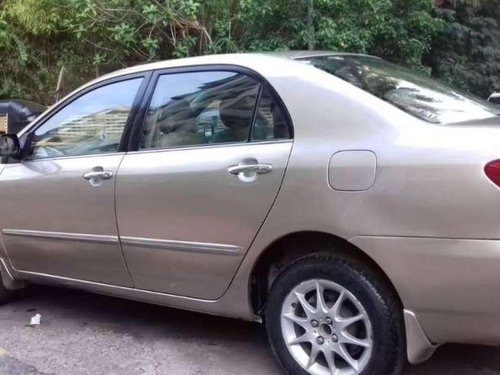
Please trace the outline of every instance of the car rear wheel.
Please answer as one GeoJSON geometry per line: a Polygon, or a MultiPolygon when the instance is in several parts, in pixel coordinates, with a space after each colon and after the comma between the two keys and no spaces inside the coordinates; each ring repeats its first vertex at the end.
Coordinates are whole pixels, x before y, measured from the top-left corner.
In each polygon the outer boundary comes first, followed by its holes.
{"type": "Polygon", "coordinates": [[[273,285],[268,300],[265,319],[270,343],[282,366],[291,375],[351,375],[355,374],[370,375],[392,375],[399,374],[405,362],[405,339],[401,308],[397,298],[376,273],[359,261],[349,257],[317,254],[298,260],[283,271],[273,285]]]}

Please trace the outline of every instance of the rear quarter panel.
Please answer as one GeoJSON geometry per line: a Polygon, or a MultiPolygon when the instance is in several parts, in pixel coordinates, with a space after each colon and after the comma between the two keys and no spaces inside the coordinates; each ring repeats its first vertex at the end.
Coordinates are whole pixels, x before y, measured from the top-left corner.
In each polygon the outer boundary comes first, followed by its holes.
{"type": "Polygon", "coordinates": [[[291,230],[324,230],[347,239],[359,235],[464,238],[500,238],[500,190],[489,181],[483,171],[485,163],[500,157],[500,128],[433,125],[417,119],[378,99],[336,78],[312,69],[308,75],[300,78],[274,77],[269,79],[286,103],[294,124],[295,138],[293,150],[281,192],[261,235],[269,228],[275,234],[285,234],[291,230]],[[375,153],[377,160],[375,184],[368,190],[360,192],[335,191],[328,186],[327,167],[331,156],[340,150],[369,150],[375,153]]]}
{"type": "Polygon", "coordinates": [[[279,238],[293,232],[314,231],[329,233],[350,241],[379,263],[397,289],[405,307],[414,309],[423,318],[424,328],[434,342],[459,341],[491,342],[500,338],[498,334],[486,334],[493,327],[488,323],[478,332],[460,330],[456,322],[481,314],[500,318],[500,303],[488,303],[488,296],[500,282],[494,271],[500,268],[500,248],[497,243],[483,242],[479,248],[476,241],[490,241],[500,238],[500,190],[488,180],[483,171],[485,163],[500,157],[500,130],[493,127],[441,126],[426,123],[332,76],[308,67],[298,68],[288,76],[268,68],[266,75],[286,104],[294,124],[295,137],[293,149],[281,191],[264,225],[246,256],[227,296],[235,299],[235,290],[248,289],[252,269],[263,250],[279,238]],[[328,163],[332,155],[343,150],[370,150],[377,156],[375,184],[369,190],[357,192],[335,191],[328,185],[328,163]],[[475,308],[459,295],[460,288],[476,293],[475,308]],[[383,244],[394,237],[401,241],[396,251],[390,252],[383,244]],[[437,293],[431,293],[432,286],[424,281],[428,272],[439,293],[441,303],[435,304],[437,293]],[[458,268],[471,267],[462,279],[456,276],[458,268]],[[443,325],[450,314],[457,317],[451,324],[443,325]],[[371,245],[371,238],[383,239],[376,246],[371,245]],[[440,267],[432,267],[434,256],[440,267]],[[485,260],[494,263],[484,269],[485,260]],[[410,268],[412,277],[406,277],[410,268]]]}

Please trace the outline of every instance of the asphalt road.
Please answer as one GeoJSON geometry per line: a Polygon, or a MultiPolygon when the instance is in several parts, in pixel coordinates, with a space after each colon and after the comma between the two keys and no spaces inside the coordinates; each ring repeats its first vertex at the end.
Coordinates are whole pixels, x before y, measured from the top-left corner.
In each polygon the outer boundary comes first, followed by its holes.
{"type": "MultiPolygon", "coordinates": [[[[263,328],[258,324],[249,323],[90,294],[85,292],[45,287],[34,287],[12,303],[0,307],[0,375],[38,374],[105,375],[139,374],[196,375],[266,375],[281,374],[268,346],[263,328]],[[35,328],[27,327],[30,318],[37,313],[42,315],[41,325],[35,328]]],[[[429,362],[409,369],[405,374],[412,375],[483,375],[500,374],[500,349],[488,347],[454,346],[443,346],[429,362]]]]}

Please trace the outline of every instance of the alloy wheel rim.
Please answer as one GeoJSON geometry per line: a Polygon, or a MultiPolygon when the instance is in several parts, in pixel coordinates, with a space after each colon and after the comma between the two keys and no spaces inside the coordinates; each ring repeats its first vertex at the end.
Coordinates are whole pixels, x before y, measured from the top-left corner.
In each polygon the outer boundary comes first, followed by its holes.
{"type": "Polygon", "coordinates": [[[364,308],[357,298],[344,287],[328,280],[320,279],[313,279],[301,283],[292,289],[285,299],[281,311],[281,327],[284,341],[291,355],[300,366],[311,375],[351,375],[360,374],[366,367],[371,357],[373,346],[373,336],[372,327],[369,317],[364,308]]]}

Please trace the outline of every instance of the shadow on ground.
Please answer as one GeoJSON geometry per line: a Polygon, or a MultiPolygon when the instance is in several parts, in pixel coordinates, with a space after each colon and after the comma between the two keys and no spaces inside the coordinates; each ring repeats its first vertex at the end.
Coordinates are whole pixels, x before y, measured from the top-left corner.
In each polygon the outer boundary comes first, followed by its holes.
{"type": "MultiPolygon", "coordinates": [[[[34,370],[49,374],[159,374],[256,375],[281,374],[268,346],[264,328],[258,324],[211,316],[65,289],[35,286],[11,303],[0,307],[0,347],[9,352],[9,360],[16,359],[15,375],[22,374],[19,363],[29,366],[30,374],[34,370]],[[25,327],[30,317],[37,313],[42,314],[42,325],[36,328],[25,327]]],[[[440,348],[432,359],[424,364],[408,369],[407,375],[479,375],[500,374],[500,349],[487,347],[450,345],[440,348]]],[[[0,357],[0,369],[2,369],[2,357],[0,357]]]]}

